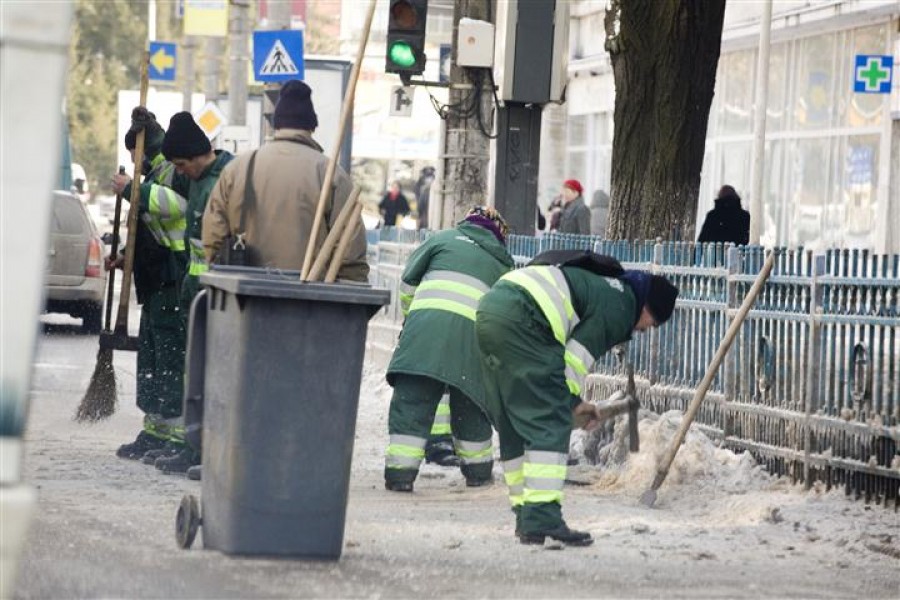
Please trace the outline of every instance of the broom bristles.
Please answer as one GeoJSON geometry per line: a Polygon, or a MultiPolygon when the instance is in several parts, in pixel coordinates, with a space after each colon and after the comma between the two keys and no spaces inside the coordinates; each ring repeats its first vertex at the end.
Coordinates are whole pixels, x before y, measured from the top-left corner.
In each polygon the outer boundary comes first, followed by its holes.
{"type": "Polygon", "coordinates": [[[112,349],[99,349],[97,357],[96,365],[87,390],[77,410],[75,418],[78,421],[98,421],[110,417],[115,411],[117,400],[117,385],[115,371],[112,363],[113,353],[112,349]]]}

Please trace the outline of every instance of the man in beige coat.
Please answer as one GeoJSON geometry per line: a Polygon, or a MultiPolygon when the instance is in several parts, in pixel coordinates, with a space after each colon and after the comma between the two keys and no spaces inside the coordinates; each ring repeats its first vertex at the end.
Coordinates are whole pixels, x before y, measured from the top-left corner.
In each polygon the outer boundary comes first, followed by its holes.
{"type": "MultiPolygon", "coordinates": [[[[289,270],[301,270],[328,162],[312,135],[318,124],[311,98],[311,89],[303,81],[293,80],[284,84],[274,112],[274,140],[255,151],[252,179],[255,202],[244,217],[244,241],[250,250],[249,265],[289,270]]],[[[227,235],[239,233],[249,169],[253,152],[240,155],[225,168],[212,192],[203,217],[202,239],[207,261],[213,262],[227,235]]],[[[339,279],[366,281],[369,269],[366,259],[366,240],[362,219],[358,218],[354,226],[356,230],[338,275],[339,279]]],[[[351,191],[352,179],[338,166],[317,239],[320,245],[335,222],[351,191]]]]}

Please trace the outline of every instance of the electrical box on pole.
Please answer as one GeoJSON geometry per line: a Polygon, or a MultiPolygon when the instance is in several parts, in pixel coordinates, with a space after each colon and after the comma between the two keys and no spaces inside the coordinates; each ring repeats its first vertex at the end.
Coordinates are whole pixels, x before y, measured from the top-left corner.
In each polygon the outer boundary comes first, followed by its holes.
{"type": "Polygon", "coordinates": [[[569,9],[567,0],[505,0],[496,4],[497,10],[494,77],[503,106],[497,111],[497,137],[494,141],[494,167],[493,194],[496,208],[503,214],[514,232],[529,235],[535,232],[542,109],[546,103],[563,101],[567,75],[569,9]]]}
{"type": "Polygon", "coordinates": [[[402,76],[418,75],[424,71],[426,62],[425,45],[428,0],[390,0],[389,9],[389,17],[387,33],[385,73],[398,73],[402,76]]]}
{"type": "Polygon", "coordinates": [[[563,101],[567,79],[569,13],[569,3],[564,0],[506,0],[497,3],[495,57],[494,75],[500,99],[507,101],[537,104],[563,101]]]}

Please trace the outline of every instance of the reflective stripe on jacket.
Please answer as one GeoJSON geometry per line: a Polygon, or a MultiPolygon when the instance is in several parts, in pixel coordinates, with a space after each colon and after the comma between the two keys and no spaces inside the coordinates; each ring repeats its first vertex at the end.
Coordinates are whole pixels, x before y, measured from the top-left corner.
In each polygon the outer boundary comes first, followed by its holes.
{"type": "Polygon", "coordinates": [[[416,288],[410,307],[409,312],[426,309],[445,310],[462,316],[474,322],[479,299],[490,289],[482,281],[474,277],[458,272],[446,270],[429,271],[416,288]]]}
{"type": "Polygon", "coordinates": [[[565,348],[565,375],[567,386],[573,395],[580,396],[583,390],[585,378],[594,362],[594,357],[585,347],[576,340],[570,338],[571,333],[579,322],[579,318],[574,309],[568,284],[560,268],[548,266],[531,266],[508,273],[501,278],[525,289],[538,305],[550,325],[554,336],[565,348]]]}

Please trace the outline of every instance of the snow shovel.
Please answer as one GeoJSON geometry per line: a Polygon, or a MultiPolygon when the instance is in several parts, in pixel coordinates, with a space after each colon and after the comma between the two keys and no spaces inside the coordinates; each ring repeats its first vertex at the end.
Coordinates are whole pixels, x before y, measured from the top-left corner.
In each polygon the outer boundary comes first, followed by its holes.
{"type": "Polygon", "coordinates": [[[684,416],[668,450],[659,464],[652,485],[640,496],[640,502],[648,507],[653,507],[657,497],[657,491],[664,481],[691,424],[694,419],[718,369],[731,346],[742,324],[769,276],[774,265],[775,253],[770,252],[761,270],[744,300],[734,320],[729,327],[692,400],[684,416]]]}

